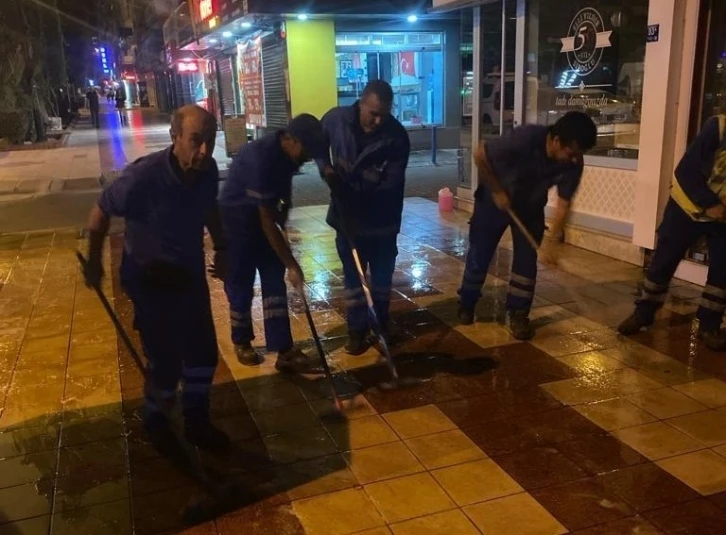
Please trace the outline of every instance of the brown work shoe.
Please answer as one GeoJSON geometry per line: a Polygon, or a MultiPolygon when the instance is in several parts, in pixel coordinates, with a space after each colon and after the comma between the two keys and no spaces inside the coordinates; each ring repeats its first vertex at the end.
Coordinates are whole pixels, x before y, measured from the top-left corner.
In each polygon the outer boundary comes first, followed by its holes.
{"type": "Polygon", "coordinates": [[[294,348],[280,353],[279,351],[275,367],[280,373],[291,374],[316,374],[323,373],[322,366],[309,358],[306,354],[299,349],[294,348]]]}
{"type": "Polygon", "coordinates": [[[245,366],[258,366],[264,362],[264,356],[259,352],[248,342],[248,343],[239,344],[235,345],[235,351],[238,361],[245,366]]]}

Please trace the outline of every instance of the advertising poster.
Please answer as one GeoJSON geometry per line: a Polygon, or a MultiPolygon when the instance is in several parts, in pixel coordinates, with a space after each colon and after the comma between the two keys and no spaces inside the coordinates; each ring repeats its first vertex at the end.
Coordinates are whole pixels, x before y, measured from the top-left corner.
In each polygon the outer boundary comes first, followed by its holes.
{"type": "Polygon", "coordinates": [[[245,114],[249,125],[260,127],[266,127],[265,104],[261,42],[259,38],[238,46],[239,76],[240,88],[244,97],[245,105],[245,114]]]}

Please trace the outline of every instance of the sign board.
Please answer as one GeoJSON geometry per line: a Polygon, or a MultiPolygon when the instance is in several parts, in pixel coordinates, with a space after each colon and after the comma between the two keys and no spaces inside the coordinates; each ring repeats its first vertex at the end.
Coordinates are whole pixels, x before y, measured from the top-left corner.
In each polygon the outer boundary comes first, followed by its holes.
{"type": "Polygon", "coordinates": [[[647,36],[646,41],[650,43],[651,42],[659,42],[659,34],[660,26],[658,23],[653,25],[649,25],[647,29],[647,36]]]}
{"type": "Polygon", "coordinates": [[[248,124],[260,127],[267,127],[265,112],[265,96],[264,89],[262,55],[261,38],[257,38],[246,43],[238,45],[239,81],[245,104],[245,112],[248,124]]]}
{"type": "Polygon", "coordinates": [[[225,144],[228,157],[232,157],[240,150],[242,146],[246,144],[248,140],[247,135],[247,121],[245,115],[237,115],[233,116],[225,116],[223,124],[225,135],[225,144]]]}
{"type": "Polygon", "coordinates": [[[216,11],[215,6],[215,0],[198,0],[198,7],[197,16],[200,21],[205,21],[209,19],[214,16],[216,11]]]}

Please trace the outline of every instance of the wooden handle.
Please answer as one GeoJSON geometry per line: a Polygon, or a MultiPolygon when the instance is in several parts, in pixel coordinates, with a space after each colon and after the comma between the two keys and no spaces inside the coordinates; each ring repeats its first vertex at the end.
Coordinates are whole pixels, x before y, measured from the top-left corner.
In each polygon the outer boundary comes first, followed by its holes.
{"type": "Polygon", "coordinates": [[[511,208],[507,208],[507,211],[510,217],[522,233],[526,239],[535,251],[539,251],[539,243],[535,239],[521,220],[517,215],[511,208]]]}

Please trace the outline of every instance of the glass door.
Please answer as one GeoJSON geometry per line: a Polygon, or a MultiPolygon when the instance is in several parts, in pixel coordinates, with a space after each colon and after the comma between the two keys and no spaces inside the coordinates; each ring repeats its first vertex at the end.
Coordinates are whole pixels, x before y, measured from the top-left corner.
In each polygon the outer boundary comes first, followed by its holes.
{"type": "Polygon", "coordinates": [[[480,72],[480,132],[479,139],[487,139],[507,134],[515,126],[516,64],[516,18],[517,0],[500,0],[482,5],[480,19],[480,52],[478,64],[480,72]]]}

